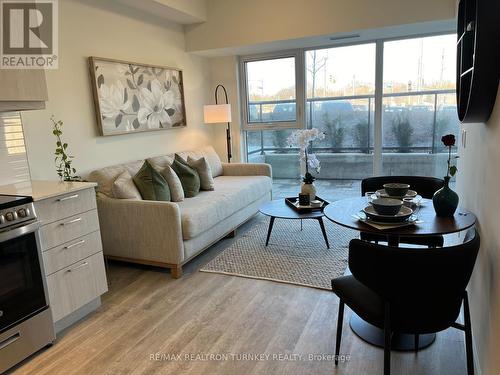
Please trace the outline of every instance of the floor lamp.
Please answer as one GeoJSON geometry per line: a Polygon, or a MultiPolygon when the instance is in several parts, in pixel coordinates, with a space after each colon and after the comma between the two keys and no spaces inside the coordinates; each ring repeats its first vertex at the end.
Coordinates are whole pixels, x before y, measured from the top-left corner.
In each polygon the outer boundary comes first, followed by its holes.
{"type": "Polygon", "coordinates": [[[215,105],[204,105],[204,122],[208,124],[227,123],[226,133],[227,147],[227,160],[230,164],[232,156],[231,135],[231,130],[230,126],[231,118],[231,106],[228,102],[227,92],[224,86],[219,84],[215,90],[215,105]],[[218,104],[218,91],[220,87],[223,90],[225,98],[225,104],[218,104]]]}

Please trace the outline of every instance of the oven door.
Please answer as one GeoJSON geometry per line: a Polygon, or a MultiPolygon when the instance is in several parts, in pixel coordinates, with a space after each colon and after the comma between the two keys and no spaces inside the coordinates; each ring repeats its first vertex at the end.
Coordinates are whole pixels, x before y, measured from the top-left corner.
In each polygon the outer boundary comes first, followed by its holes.
{"type": "Polygon", "coordinates": [[[24,226],[0,233],[0,333],[14,325],[32,316],[38,312],[48,307],[45,293],[40,258],[40,254],[38,250],[37,231],[40,224],[36,222],[24,226]]]}

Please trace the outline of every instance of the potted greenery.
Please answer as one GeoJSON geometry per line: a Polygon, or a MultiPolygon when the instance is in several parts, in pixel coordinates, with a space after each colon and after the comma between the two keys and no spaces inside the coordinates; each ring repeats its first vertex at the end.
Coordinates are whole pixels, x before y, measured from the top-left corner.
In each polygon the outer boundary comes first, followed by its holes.
{"type": "MultiPolygon", "coordinates": [[[[441,140],[446,148],[448,146],[447,174],[444,178],[444,186],[433,195],[433,205],[437,216],[444,217],[452,217],[457,209],[459,201],[459,197],[449,186],[450,179],[458,172],[456,165],[452,164],[452,148],[455,144],[455,137],[452,133],[447,135],[443,136],[441,140]]],[[[459,157],[456,155],[455,159],[459,157]]]]}
{"type": "Polygon", "coordinates": [[[81,177],[76,174],[76,169],[72,165],[72,159],[75,157],[69,154],[68,153],[68,144],[62,141],[62,130],[63,122],[60,120],[55,120],[54,116],[51,116],[51,120],[53,124],[53,129],[52,133],[56,138],[56,148],[54,153],[55,157],[54,161],[56,167],[56,171],[61,181],[81,181],[81,177]]]}

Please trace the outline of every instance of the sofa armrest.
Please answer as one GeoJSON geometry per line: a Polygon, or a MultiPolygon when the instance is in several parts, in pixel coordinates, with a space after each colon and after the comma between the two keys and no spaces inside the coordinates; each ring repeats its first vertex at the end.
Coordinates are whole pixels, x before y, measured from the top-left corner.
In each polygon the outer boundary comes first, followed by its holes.
{"type": "Polygon", "coordinates": [[[223,169],[223,175],[228,176],[267,176],[272,178],[272,169],[270,164],[262,163],[222,163],[223,169]]]}
{"type": "Polygon", "coordinates": [[[180,264],[184,259],[184,254],[180,211],[177,204],[170,202],[149,201],[109,198],[99,193],[97,200],[99,218],[104,251],[106,255],[171,264],[180,264]]]}

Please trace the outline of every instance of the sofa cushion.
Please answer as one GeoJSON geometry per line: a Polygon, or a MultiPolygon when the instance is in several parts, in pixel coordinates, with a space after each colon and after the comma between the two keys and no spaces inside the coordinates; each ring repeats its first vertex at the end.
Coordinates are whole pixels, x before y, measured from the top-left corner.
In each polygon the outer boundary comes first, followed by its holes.
{"type": "Polygon", "coordinates": [[[210,166],[212,173],[213,177],[221,176],[223,174],[223,170],[221,161],[218,155],[212,146],[204,146],[198,150],[181,152],[177,153],[185,160],[190,156],[195,159],[199,159],[204,156],[210,166]]]}
{"type": "Polygon", "coordinates": [[[133,176],[139,171],[145,161],[139,160],[128,163],[112,166],[107,167],[91,172],[87,179],[97,183],[99,192],[100,192],[111,198],[116,198],[113,194],[112,189],[114,181],[125,171],[128,171],[131,176],[133,176]]]}
{"type": "Polygon", "coordinates": [[[184,200],[184,192],[181,181],[175,172],[168,164],[165,168],[163,168],[160,172],[167,182],[170,190],[171,196],[171,200],[174,202],[179,202],[184,200]]]}
{"type": "MultiPolygon", "coordinates": [[[[143,164],[145,160],[139,160],[131,162],[107,167],[91,172],[87,178],[90,181],[97,182],[99,191],[109,197],[114,197],[112,190],[113,183],[121,173],[125,170],[129,172],[131,176],[135,175],[139,170],[143,164]]],[[[204,157],[209,164],[214,178],[223,174],[222,164],[217,154],[212,146],[206,146],[194,151],[186,151],[177,153],[185,160],[187,160],[188,156],[197,159],[204,157]]],[[[167,155],[159,156],[147,159],[157,170],[162,171],[166,166],[170,166],[172,163],[174,158],[174,154],[167,155]]]]}
{"type": "Polygon", "coordinates": [[[210,191],[214,190],[214,181],[211,170],[210,166],[204,157],[198,159],[194,159],[189,155],[187,161],[190,166],[196,170],[199,176],[200,180],[200,189],[210,191]]]}
{"type": "Polygon", "coordinates": [[[170,191],[167,183],[163,176],[146,160],[141,168],[133,177],[134,182],[140,192],[142,197],[144,200],[165,201],[170,201],[170,191]]]}
{"type": "Polygon", "coordinates": [[[202,191],[194,198],[186,199],[182,202],[177,203],[180,209],[182,226],[183,240],[193,238],[214,226],[219,222],[230,216],[265,195],[270,194],[272,187],[272,180],[266,176],[220,176],[214,179],[215,185],[215,191],[202,191]]]}
{"type": "MultiPolygon", "coordinates": [[[[212,146],[204,146],[198,150],[178,152],[177,154],[186,160],[190,157],[195,159],[199,159],[202,157],[204,157],[210,166],[213,178],[219,176],[223,174],[223,170],[221,161],[218,155],[215,151],[212,146]]],[[[153,166],[161,171],[166,165],[171,166],[174,160],[175,154],[169,154],[160,156],[152,157],[148,159],[153,166]]]]}
{"type": "Polygon", "coordinates": [[[142,199],[141,195],[135,184],[132,179],[132,177],[129,172],[125,170],[125,171],[120,174],[113,184],[112,189],[113,196],[118,199],[135,199],[139,200],[142,199]]]}
{"type": "Polygon", "coordinates": [[[176,154],[173,162],[171,167],[180,179],[184,193],[185,197],[188,198],[194,197],[199,194],[200,188],[200,179],[197,171],[193,168],[188,165],[186,161],[176,154]]]}

